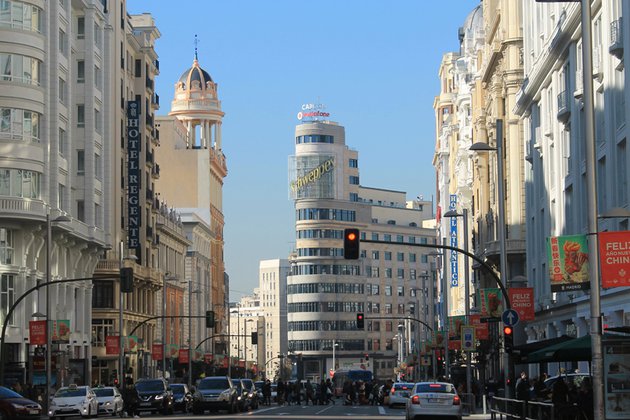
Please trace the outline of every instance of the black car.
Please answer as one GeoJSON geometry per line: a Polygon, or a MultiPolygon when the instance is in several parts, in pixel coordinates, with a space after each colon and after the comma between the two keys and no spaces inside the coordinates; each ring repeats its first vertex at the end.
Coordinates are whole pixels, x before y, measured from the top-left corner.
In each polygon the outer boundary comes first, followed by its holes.
{"type": "Polygon", "coordinates": [[[187,385],[188,384],[171,384],[170,387],[172,391],[173,395],[173,407],[174,411],[181,411],[185,413],[192,411],[193,397],[187,385]]]}
{"type": "Polygon", "coordinates": [[[134,384],[138,395],[138,400],[137,410],[141,412],[144,411],[159,412],[163,414],[173,414],[173,395],[168,383],[163,379],[160,378],[156,379],[140,379],[134,384]]]}
{"type": "Polygon", "coordinates": [[[202,379],[198,382],[197,387],[193,396],[193,414],[202,414],[207,410],[213,411],[222,410],[226,410],[231,414],[235,413],[238,409],[237,392],[232,380],[229,376],[219,376],[215,377],[207,377],[202,379]]]}
{"type": "Polygon", "coordinates": [[[36,402],[25,398],[16,392],[8,388],[0,386],[0,418],[5,419],[39,419],[42,412],[42,407],[36,402]]]}

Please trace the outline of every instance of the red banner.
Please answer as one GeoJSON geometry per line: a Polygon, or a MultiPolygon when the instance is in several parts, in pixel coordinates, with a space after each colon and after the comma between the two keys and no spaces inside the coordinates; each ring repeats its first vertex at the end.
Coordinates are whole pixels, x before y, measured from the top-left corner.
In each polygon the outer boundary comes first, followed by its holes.
{"type": "Polygon", "coordinates": [[[531,321],[535,319],[534,302],[534,292],[533,288],[508,288],[508,293],[512,309],[518,312],[520,321],[531,321]]]}
{"type": "Polygon", "coordinates": [[[119,336],[107,336],[106,339],[106,354],[109,355],[118,355],[120,352],[120,343],[119,336]]]}
{"type": "Polygon", "coordinates": [[[46,338],[47,334],[46,328],[47,324],[46,320],[41,321],[29,321],[29,330],[30,336],[29,341],[31,345],[45,345],[47,342],[46,338]]]}
{"type": "Polygon", "coordinates": [[[475,335],[478,340],[485,340],[489,339],[489,332],[488,323],[482,323],[480,313],[475,315],[470,315],[470,319],[471,325],[475,326],[475,335]]]}
{"type": "Polygon", "coordinates": [[[211,353],[205,353],[204,355],[204,359],[205,363],[211,363],[213,360],[213,354],[211,353]]]}
{"type": "Polygon", "coordinates": [[[616,231],[614,232],[601,232],[598,234],[599,242],[599,249],[601,268],[602,287],[606,288],[630,286],[630,231],[616,231]]]}
{"type": "Polygon", "coordinates": [[[188,363],[189,361],[189,356],[188,349],[179,349],[179,352],[178,357],[179,363],[188,363]]]}
{"type": "Polygon", "coordinates": [[[153,344],[151,353],[152,355],[152,360],[162,360],[163,358],[163,348],[162,344],[153,344]]]}

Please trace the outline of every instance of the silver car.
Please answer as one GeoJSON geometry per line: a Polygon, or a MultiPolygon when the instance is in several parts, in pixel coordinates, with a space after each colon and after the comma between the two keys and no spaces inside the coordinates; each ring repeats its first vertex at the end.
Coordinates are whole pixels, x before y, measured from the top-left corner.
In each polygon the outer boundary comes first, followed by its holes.
{"type": "Polygon", "coordinates": [[[411,396],[414,385],[414,383],[396,382],[392,386],[389,397],[389,407],[392,408],[397,405],[405,405],[410,396],[411,396]]]}
{"type": "Polygon", "coordinates": [[[86,386],[78,386],[74,384],[69,386],[60,388],[55,394],[50,403],[48,414],[50,420],[54,420],[59,417],[80,416],[84,418],[90,418],[97,415],[98,411],[98,402],[94,393],[90,387],[86,386]]]}
{"type": "Polygon", "coordinates": [[[406,407],[406,420],[417,420],[423,418],[446,418],[462,420],[462,409],[460,397],[459,397],[453,384],[441,382],[421,382],[414,385],[412,396],[407,400],[406,407]]]}
{"type": "Polygon", "coordinates": [[[98,402],[98,414],[118,415],[122,417],[124,405],[121,393],[119,391],[116,387],[98,387],[93,389],[98,402]]]}

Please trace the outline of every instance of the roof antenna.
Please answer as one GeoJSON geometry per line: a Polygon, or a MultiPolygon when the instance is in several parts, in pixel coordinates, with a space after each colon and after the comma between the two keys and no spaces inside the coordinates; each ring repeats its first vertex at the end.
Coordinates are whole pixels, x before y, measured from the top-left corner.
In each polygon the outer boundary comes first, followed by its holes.
{"type": "Polygon", "coordinates": [[[198,59],[198,51],[197,46],[199,42],[198,37],[197,39],[197,34],[195,34],[195,38],[194,42],[195,48],[195,61],[199,60],[198,59]]]}

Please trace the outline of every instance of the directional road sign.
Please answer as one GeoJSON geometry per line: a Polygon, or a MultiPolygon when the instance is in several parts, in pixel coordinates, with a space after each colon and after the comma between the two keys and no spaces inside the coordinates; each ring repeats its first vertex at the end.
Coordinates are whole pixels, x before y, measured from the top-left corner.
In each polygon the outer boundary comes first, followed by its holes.
{"type": "Polygon", "coordinates": [[[504,311],[502,315],[502,319],[503,323],[507,326],[512,326],[516,325],[519,321],[519,319],[518,312],[512,309],[509,309],[504,311]]]}

